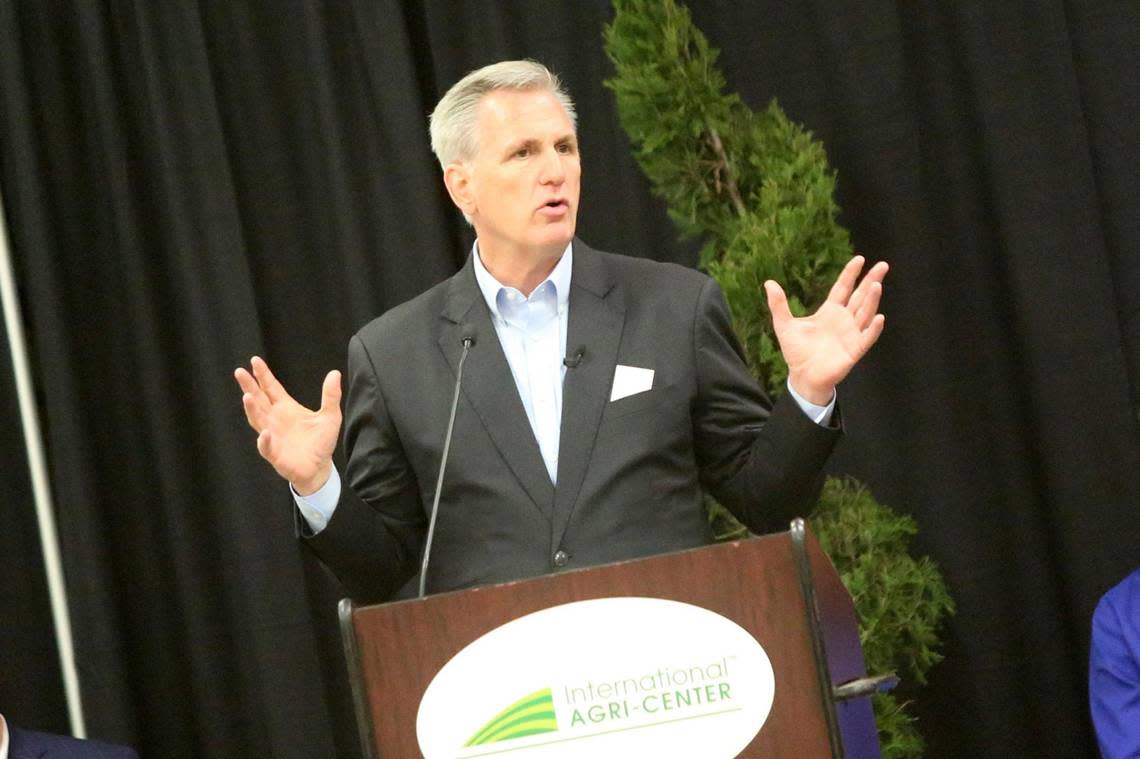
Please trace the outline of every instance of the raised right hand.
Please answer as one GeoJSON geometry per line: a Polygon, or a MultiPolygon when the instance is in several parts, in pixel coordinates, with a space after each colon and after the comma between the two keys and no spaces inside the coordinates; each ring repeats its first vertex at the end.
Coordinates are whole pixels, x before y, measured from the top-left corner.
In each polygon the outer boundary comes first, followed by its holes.
{"type": "Polygon", "coordinates": [[[242,402],[248,423],[258,433],[257,446],[260,455],[302,495],[309,495],[323,486],[330,476],[333,455],[342,420],[340,406],[341,392],[340,373],[334,370],[328,373],[323,383],[320,409],[314,412],[295,401],[274,376],[265,361],[256,356],[251,359],[252,373],[240,367],[235,370],[234,376],[243,391],[242,402]]]}

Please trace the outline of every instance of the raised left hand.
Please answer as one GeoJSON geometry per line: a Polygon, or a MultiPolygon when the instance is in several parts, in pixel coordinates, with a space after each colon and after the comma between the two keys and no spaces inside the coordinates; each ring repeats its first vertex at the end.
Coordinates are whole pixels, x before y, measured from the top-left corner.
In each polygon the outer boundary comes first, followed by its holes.
{"type": "Polygon", "coordinates": [[[789,309],[786,296],[780,285],[770,280],[764,284],[776,336],[789,371],[789,380],[795,391],[810,402],[824,406],[832,400],[836,386],[876,342],[885,325],[885,317],[878,312],[883,280],[889,268],[886,262],[877,262],[855,287],[864,263],[863,256],[855,256],[846,265],[832,287],[826,300],[815,313],[805,317],[795,318],[789,309]]]}

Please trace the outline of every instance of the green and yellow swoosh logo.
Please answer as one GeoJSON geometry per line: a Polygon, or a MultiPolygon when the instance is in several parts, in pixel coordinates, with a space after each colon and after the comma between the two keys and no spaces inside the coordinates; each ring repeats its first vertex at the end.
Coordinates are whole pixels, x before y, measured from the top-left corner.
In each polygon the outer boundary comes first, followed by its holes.
{"type": "Polygon", "coordinates": [[[526,736],[557,731],[558,727],[554,707],[551,689],[546,688],[528,695],[504,709],[467,741],[465,747],[483,745],[526,736]]]}

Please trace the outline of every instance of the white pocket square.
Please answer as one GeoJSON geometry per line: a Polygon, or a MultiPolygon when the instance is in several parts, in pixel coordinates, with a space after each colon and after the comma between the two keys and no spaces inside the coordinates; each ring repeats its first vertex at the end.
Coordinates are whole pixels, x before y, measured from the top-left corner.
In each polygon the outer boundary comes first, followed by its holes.
{"type": "Polygon", "coordinates": [[[610,401],[612,402],[639,393],[651,390],[655,370],[650,369],[621,365],[616,366],[610,401]]]}

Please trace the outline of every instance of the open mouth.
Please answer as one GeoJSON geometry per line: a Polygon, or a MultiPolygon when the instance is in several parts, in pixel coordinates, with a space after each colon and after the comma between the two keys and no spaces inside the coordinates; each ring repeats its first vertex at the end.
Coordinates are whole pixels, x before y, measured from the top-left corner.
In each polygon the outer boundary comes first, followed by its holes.
{"type": "Polygon", "coordinates": [[[541,206],[539,210],[554,213],[556,213],[568,210],[569,206],[568,202],[563,199],[554,199],[547,202],[541,206]]]}

